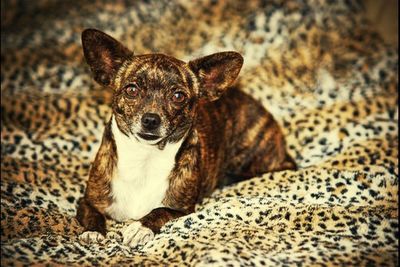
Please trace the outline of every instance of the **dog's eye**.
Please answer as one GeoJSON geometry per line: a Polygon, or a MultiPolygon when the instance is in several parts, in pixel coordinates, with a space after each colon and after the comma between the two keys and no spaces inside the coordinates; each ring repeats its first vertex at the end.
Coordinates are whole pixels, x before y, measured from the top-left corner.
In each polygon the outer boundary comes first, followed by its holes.
{"type": "Polygon", "coordinates": [[[125,87],[125,92],[127,96],[133,98],[138,96],[140,90],[135,85],[131,84],[125,87]]]}
{"type": "Polygon", "coordinates": [[[182,103],[186,100],[186,96],[183,92],[179,92],[179,90],[177,93],[176,91],[172,97],[172,101],[176,103],[182,103]]]}

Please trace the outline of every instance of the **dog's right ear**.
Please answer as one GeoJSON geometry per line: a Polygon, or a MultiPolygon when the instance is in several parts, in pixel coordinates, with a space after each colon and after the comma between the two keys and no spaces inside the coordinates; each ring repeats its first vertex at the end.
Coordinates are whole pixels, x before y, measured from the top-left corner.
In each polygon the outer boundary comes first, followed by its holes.
{"type": "Polygon", "coordinates": [[[84,56],[94,76],[94,78],[99,84],[107,86],[110,85],[122,64],[133,56],[133,52],[132,52],[115,39],[108,35],[100,31],[93,29],[85,29],[82,34],[82,41],[84,56]]]}
{"type": "Polygon", "coordinates": [[[228,87],[232,85],[237,77],[243,64],[243,58],[238,52],[227,51],[229,52],[221,52],[190,61],[188,64],[191,69],[200,81],[200,97],[201,97],[209,101],[213,101],[217,99],[226,91],[228,87]]]}

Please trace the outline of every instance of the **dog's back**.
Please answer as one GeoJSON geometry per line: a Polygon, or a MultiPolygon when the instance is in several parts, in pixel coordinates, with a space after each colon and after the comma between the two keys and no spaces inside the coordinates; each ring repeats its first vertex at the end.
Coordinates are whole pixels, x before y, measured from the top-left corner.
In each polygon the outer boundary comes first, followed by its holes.
{"type": "Polygon", "coordinates": [[[295,169],[295,163],[286,152],[284,138],[279,126],[270,113],[258,102],[248,95],[236,88],[231,88],[217,101],[205,103],[199,106],[199,113],[196,121],[195,128],[198,132],[201,158],[200,165],[200,169],[204,175],[204,179],[217,180],[213,177],[219,177],[218,185],[224,185],[253,177],[267,172],[288,169],[295,169]]]}

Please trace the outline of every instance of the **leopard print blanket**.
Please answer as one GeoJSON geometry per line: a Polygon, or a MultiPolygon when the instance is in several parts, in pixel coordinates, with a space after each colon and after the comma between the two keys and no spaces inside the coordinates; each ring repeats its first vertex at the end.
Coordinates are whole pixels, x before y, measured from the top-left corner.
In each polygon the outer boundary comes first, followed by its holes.
{"type": "Polygon", "coordinates": [[[1,0],[1,265],[66,265],[70,266],[119,265],[306,266],[398,266],[398,225],[398,55],[396,49],[385,44],[365,18],[362,3],[355,1],[304,0],[242,1],[209,0],[201,1],[125,1],[1,0]],[[160,52],[186,60],[216,52],[235,49],[246,59],[239,80],[240,87],[260,101],[276,118],[285,133],[288,150],[299,166],[299,170],[269,173],[216,191],[197,205],[194,213],[167,223],[153,241],[138,249],[131,249],[120,242],[122,223],[108,222],[112,235],[99,244],[82,244],[77,238],[83,230],[75,219],[77,201],[83,194],[91,163],[98,148],[105,122],[110,116],[109,106],[111,93],[95,84],[83,59],[80,36],[84,28],[97,28],[115,37],[138,54],[160,52]]]}

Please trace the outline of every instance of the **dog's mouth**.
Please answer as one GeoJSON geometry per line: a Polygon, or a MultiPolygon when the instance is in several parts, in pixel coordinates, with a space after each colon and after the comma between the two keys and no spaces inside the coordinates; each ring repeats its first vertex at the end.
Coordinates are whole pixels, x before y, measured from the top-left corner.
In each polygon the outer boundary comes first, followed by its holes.
{"type": "Polygon", "coordinates": [[[137,133],[138,136],[143,139],[149,141],[153,141],[161,138],[161,136],[149,134],[137,133]]]}

